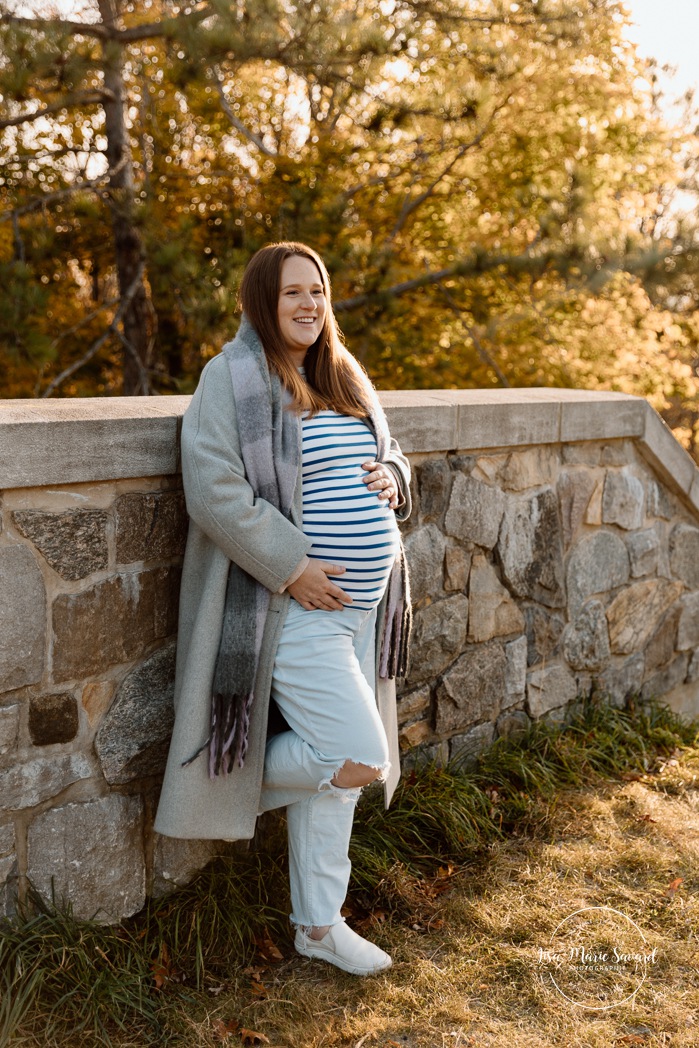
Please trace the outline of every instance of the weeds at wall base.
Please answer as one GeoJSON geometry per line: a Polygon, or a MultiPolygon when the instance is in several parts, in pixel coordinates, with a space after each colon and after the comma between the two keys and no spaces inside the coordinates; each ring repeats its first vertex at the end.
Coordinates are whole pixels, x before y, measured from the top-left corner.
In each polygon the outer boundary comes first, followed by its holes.
{"type": "MultiPolygon", "coordinates": [[[[170,1017],[190,997],[249,963],[264,940],[284,942],[288,930],[287,879],[282,836],[273,833],[265,839],[263,850],[237,853],[215,861],[188,886],[152,903],[139,915],[114,928],[75,920],[69,911],[48,906],[34,894],[17,918],[0,929],[0,1045],[177,1044],[170,1017]]],[[[390,811],[385,813],[379,791],[367,791],[359,808],[352,847],[353,879],[349,905],[355,926],[382,909],[399,921],[417,917],[428,925],[453,874],[471,863],[487,864],[488,847],[513,836],[544,837],[561,792],[606,781],[642,777],[680,748],[696,745],[696,726],[683,724],[669,709],[654,704],[622,709],[591,703],[563,728],[536,723],[526,735],[497,741],[472,770],[458,760],[443,768],[427,764],[405,775],[390,811]]]]}

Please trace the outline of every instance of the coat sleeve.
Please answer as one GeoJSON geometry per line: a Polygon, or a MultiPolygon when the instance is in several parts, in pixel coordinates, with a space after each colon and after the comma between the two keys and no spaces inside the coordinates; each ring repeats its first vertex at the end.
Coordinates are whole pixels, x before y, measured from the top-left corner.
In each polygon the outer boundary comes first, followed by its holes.
{"type": "Polygon", "coordinates": [[[188,514],[205,534],[232,560],[273,593],[279,591],[311,548],[311,540],[270,503],[256,496],[245,475],[235,417],[235,406],[229,371],[223,359],[216,358],[204,369],[199,385],[185,414],[182,427],[182,471],[188,514]]]}
{"type": "Polygon", "coordinates": [[[400,504],[395,511],[396,518],[401,521],[407,519],[411,512],[412,506],[410,486],[411,474],[411,468],[408,459],[402,452],[396,440],[391,438],[389,452],[382,461],[391,468],[396,477],[398,483],[400,504]]]}

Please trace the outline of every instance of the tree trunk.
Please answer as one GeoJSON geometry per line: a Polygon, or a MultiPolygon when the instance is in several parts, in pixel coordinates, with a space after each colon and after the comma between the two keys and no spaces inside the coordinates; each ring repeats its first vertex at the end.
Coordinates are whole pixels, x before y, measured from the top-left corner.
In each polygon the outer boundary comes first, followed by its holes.
{"type": "MultiPolygon", "coordinates": [[[[104,103],[107,146],[106,154],[110,172],[109,183],[116,265],[120,300],[129,299],[122,318],[123,341],[123,395],[150,394],[150,384],[147,370],[150,344],[149,321],[151,315],[144,278],[145,250],[140,232],[135,222],[135,208],[133,167],[125,118],[125,91],[122,73],[122,46],[112,41],[104,43],[104,86],[108,95],[104,103]]],[[[117,25],[121,0],[97,0],[102,20],[107,25],[117,25]]]]}

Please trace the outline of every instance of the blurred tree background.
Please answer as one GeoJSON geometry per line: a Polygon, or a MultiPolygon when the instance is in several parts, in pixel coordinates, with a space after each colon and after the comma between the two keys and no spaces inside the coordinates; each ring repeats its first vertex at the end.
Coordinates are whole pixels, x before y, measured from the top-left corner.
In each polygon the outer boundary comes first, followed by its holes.
{"type": "Polygon", "coordinates": [[[78,0],[60,13],[39,3],[0,0],[0,396],[27,397],[191,392],[203,365],[236,330],[235,295],[244,264],[257,247],[277,239],[301,239],[321,251],[333,278],[335,306],[349,345],[382,389],[550,385],[621,390],[648,397],[695,455],[699,441],[699,275],[697,114],[689,97],[674,124],[665,116],[653,66],[639,59],[624,33],[630,15],[619,0],[207,0],[191,3],[162,0],[78,0]]]}

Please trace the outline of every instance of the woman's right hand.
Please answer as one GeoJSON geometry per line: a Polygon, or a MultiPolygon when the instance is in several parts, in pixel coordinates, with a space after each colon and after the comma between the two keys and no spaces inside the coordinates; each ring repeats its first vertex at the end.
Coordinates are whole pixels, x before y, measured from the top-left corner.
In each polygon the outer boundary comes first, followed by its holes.
{"type": "Polygon", "coordinates": [[[304,609],[309,610],[321,609],[326,610],[341,610],[344,605],[352,604],[352,598],[330,580],[329,575],[342,575],[346,569],[342,567],[318,560],[312,559],[302,573],[294,582],[287,586],[287,590],[290,594],[304,609]]]}

